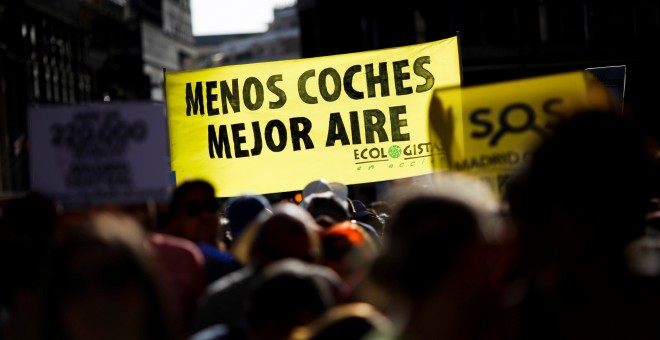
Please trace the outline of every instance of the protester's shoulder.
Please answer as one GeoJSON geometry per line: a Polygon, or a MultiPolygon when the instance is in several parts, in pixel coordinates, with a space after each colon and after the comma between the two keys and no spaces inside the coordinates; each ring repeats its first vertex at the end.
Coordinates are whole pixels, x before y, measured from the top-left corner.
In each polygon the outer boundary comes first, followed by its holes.
{"type": "Polygon", "coordinates": [[[412,340],[397,333],[392,330],[388,330],[386,331],[381,329],[377,329],[369,332],[363,336],[360,340],[412,340]]]}
{"type": "Polygon", "coordinates": [[[218,261],[229,263],[231,263],[235,261],[233,257],[228,253],[223,251],[212,245],[204,243],[199,243],[199,247],[205,258],[211,258],[218,261]]]}
{"type": "Polygon", "coordinates": [[[360,221],[355,220],[355,223],[361,227],[370,235],[372,239],[376,244],[380,244],[381,242],[380,237],[378,233],[374,227],[367,223],[360,221]]]}
{"type": "Polygon", "coordinates": [[[226,340],[231,339],[229,327],[223,324],[216,324],[203,329],[193,334],[188,340],[226,340]]]}
{"type": "Polygon", "coordinates": [[[205,297],[208,298],[219,295],[223,294],[226,292],[242,288],[243,286],[247,286],[255,274],[253,268],[249,267],[245,267],[226,275],[211,283],[207,288],[205,293],[205,297]]]}
{"type": "Polygon", "coordinates": [[[245,267],[229,274],[215,281],[208,286],[200,301],[195,329],[199,330],[217,323],[225,322],[230,319],[236,319],[241,312],[241,303],[248,296],[255,275],[253,269],[249,267],[245,267]]]}
{"type": "Polygon", "coordinates": [[[180,259],[185,258],[192,258],[196,262],[203,262],[203,255],[196,245],[191,241],[180,237],[158,233],[150,233],[147,238],[147,241],[150,246],[154,248],[157,253],[164,256],[172,255],[180,259]]]}

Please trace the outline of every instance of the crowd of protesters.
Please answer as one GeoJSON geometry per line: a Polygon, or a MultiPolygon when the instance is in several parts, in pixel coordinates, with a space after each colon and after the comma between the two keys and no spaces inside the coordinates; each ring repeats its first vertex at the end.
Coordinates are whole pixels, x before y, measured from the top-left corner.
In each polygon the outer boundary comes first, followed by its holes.
{"type": "Polygon", "coordinates": [[[303,200],[298,204],[289,201],[271,202],[263,195],[247,194],[219,203],[212,185],[200,179],[183,183],[175,189],[165,213],[156,220],[150,211],[119,206],[97,206],[84,211],[59,209],[52,200],[35,192],[3,201],[0,220],[0,339],[297,339],[660,339],[660,203],[655,145],[624,117],[606,112],[583,112],[557,126],[554,134],[535,150],[532,160],[511,177],[501,200],[482,180],[454,172],[435,173],[433,185],[411,186],[391,194],[387,201],[363,202],[351,198],[345,184],[319,179],[302,188],[303,200]]]}

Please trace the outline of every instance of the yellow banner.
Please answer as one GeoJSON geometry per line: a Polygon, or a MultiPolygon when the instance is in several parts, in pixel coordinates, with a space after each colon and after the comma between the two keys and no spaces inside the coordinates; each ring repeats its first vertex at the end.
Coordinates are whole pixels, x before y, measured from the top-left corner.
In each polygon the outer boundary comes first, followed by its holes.
{"type": "Polygon", "coordinates": [[[300,190],[310,181],[321,178],[346,184],[373,182],[421,175],[432,172],[431,155],[434,151],[428,139],[428,105],[434,89],[460,85],[460,67],[457,37],[439,41],[398,48],[306,59],[221,67],[194,71],[166,72],[166,97],[171,148],[171,167],[176,173],[177,182],[198,178],[207,180],[214,185],[219,196],[234,196],[245,192],[268,193],[300,190]]]}
{"type": "Polygon", "coordinates": [[[552,132],[554,126],[562,120],[584,109],[612,109],[615,104],[605,88],[591,74],[584,72],[567,73],[473,87],[436,90],[430,104],[429,112],[430,126],[430,140],[440,145],[445,150],[445,154],[435,154],[433,161],[436,169],[466,172],[479,177],[488,182],[498,194],[502,192],[509,177],[520,165],[529,160],[534,149],[542,140],[552,132]]]}

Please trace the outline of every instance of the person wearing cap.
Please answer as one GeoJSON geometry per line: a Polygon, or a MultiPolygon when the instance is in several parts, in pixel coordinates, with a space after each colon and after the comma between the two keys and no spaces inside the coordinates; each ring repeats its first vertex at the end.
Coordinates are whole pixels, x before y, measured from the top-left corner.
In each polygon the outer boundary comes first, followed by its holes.
{"type": "Polygon", "coordinates": [[[332,187],[328,181],[324,179],[319,179],[310,182],[304,187],[302,192],[303,200],[312,194],[316,193],[320,193],[330,191],[332,191],[332,187]]]}
{"type": "Polygon", "coordinates": [[[341,199],[331,191],[324,191],[326,192],[313,193],[304,198],[300,205],[300,206],[308,211],[317,221],[322,227],[328,227],[335,224],[350,219],[348,202],[341,199]]]}
{"type": "Polygon", "coordinates": [[[349,200],[348,195],[348,187],[344,184],[340,182],[329,182],[324,179],[319,179],[311,182],[306,185],[303,190],[302,193],[303,200],[313,194],[327,192],[331,192],[335,194],[341,201],[349,200]]]}
{"type": "Polygon", "coordinates": [[[272,208],[270,203],[267,198],[262,195],[254,194],[245,194],[231,198],[227,201],[225,209],[225,215],[229,222],[229,228],[232,240],[238,239],[242,233],[252,220],[253,220],[263,211],[271,212],[272,208]]]}
{"type": "Polygon", "coordinates": [[[338,182],[332,182],[330,183],[329,183],[332,192],[336,194],[340,199],[345,200],[349,198],[348,195],[348,188],[345,184],[338,182]]]}
{"type": "Polygon", "coordinates": [[[315,219],[320,226],[327,227],[348,220],[352,220],[367,231],[378,245],[380,242],[380,235],[374,227],[356,218],[356,212],[352,202],[347,195],[348,190],[346,186],[338,182],[328,183],[324,180],[317,180],[308,184],[303,191],[303,199],[300,206],[306,209],[315,219]]]}

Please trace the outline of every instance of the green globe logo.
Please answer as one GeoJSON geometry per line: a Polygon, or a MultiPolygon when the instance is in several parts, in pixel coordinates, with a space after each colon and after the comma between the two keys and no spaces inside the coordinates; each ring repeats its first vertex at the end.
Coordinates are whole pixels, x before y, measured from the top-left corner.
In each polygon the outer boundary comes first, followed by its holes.
{"type": "Polygon", "coordinates": [[[392,145],[388,150],[388,152],[389,156],[393,158],[397,158],[401,156],[402,152],[400,147],[397,145],[392,145]]]}

